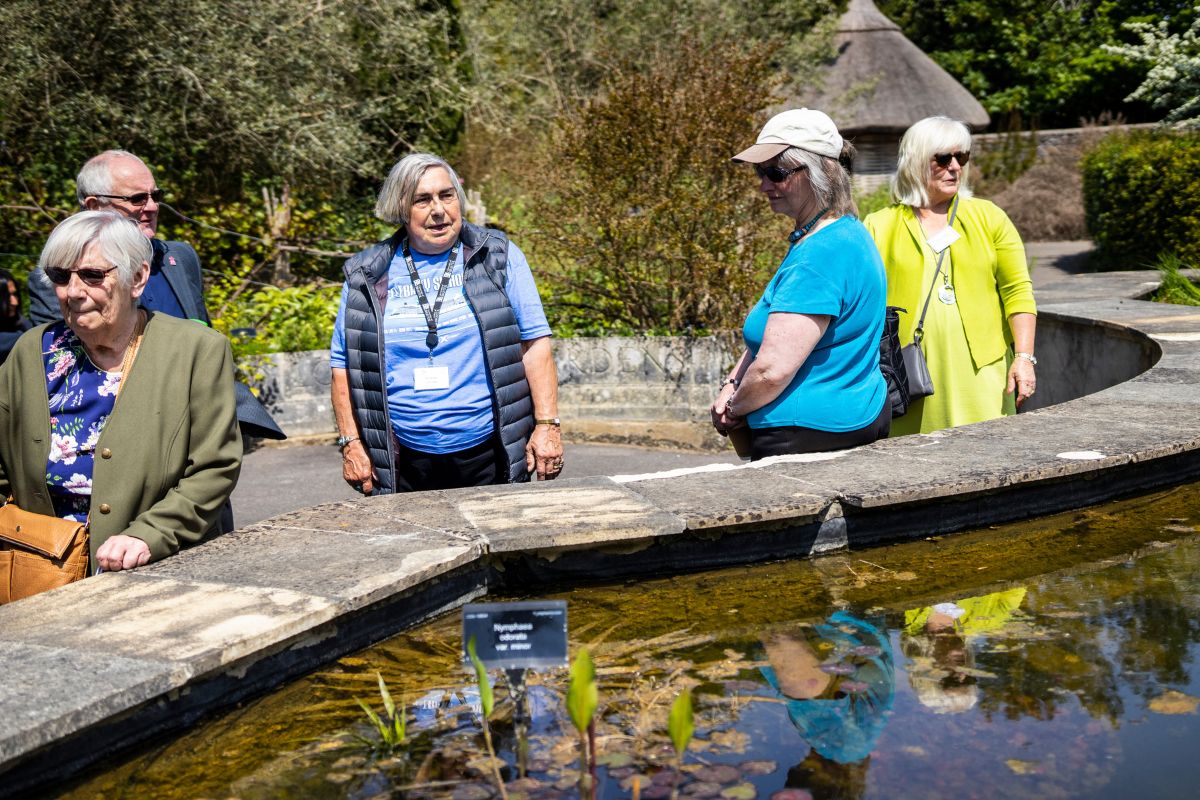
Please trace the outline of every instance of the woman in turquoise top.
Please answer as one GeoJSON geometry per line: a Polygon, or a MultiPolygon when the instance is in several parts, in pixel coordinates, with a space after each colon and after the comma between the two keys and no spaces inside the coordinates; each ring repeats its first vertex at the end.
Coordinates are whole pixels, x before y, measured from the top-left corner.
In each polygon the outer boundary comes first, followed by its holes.
{"type": "Polygon", "coordinates": [[[921,343],[934,387],[934,394],[914,400],[903,417],[896,419],[891,435],[925,433],[1013,414],[1036,390],[1034,345],[1037,310],[1021,238],[1006,214],[994,204],[971,196],[969,185],[970,131],[963,123],[944,117],[931,117],[915,123],[902,138],[893,194],[897,203],[868,216],[864,221],[878,246],[887,269],[888,303],[908,310],[901,316],[900,341],[910,343],[925,306],[921,343]]]}
{"type": "Polygon", "coordinates": [[[751,460],[777,455],[835,450],[866,444],[887,435],[891,419],[886,386],[879,368],[879,344],[885,313],[885,281],[883,264],[866,228],[855,217],[848,172],[842,164],[853,153],[828,116],[818,111],[794,108],[770,119],[755,144],[732,159],[753,164],[772,210],[796,220],[788,254],[745,321],[743,333],[747,348],[725,381],[710,411],[715,429],[724,434],[749,426],[751,460]]]}

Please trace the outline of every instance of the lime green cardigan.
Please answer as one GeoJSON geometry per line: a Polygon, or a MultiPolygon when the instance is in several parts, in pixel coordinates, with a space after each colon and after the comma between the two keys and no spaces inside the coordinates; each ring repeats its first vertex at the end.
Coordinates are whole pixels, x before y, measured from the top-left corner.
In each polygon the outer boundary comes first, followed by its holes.
{"type": "MultiPolygon", "coordinates": [[[[974,367],[978,369],[1003,357],[1013,338],[1007,320],[1014,313],[1037,313],[1023,245],[1014,224],[999,207],[987,200],[971,198],[960,201],[954,224],[960,237],[950,248],[955,290],[974,367]]],[[[921,285],[926,259],[933,259],[932,250],[925,245],[926,237],[911,206],[897,204],[871,214],[864,220],[882,256],[887,272],[887,304],[907,309],[908,314],[901,314],[901,341],[906,344],[911,341],[929,286],[921,285]]]]}
{"type": "MultiPolygon", "coordinates": [[[[222,506],[234,488],[241,467],[242,445],[237,427],[232,354],[226,337],[198,323],[152,313],[147,323],[143,342],[96,446],[90,521],[90,545],[93,566],[97,548],[110,536],[123,533],[146,541],[154,562],[214,534],[222,506]]],[[[50,446],[49,404],[41,345],[44,324],[21,336],[8,360],[0,366],[0,494],[12,494],[23,509],[49,515],[54,513],[44,478],[50,446]]]]}

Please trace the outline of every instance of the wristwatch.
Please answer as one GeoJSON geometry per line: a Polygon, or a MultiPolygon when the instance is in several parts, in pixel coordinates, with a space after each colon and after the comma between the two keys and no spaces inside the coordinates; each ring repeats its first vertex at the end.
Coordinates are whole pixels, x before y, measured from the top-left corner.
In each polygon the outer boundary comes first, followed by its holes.
{"type": "Polygon", "coordinates": [[[552,418],[540,419],[535,419],[535,425],[549,425],[555,427],[561,427],[561,421],[557,416],[552,418]]]}
{"type": "Polygon", "coordinates": [[[352,442],[360,439],[358,435],[347,437],[348,436],[339,435],[336,440],[336,444],[339,450],[344,450],[344,448],[352,442]]]}
{"type": "Polygon", "coordinates": [[[1036,366],[1038,362],[1036,358],[1033,354],[1024,352],[1015,352],[1013,357],[1028,360],[1032,365],[1036,366]]]}

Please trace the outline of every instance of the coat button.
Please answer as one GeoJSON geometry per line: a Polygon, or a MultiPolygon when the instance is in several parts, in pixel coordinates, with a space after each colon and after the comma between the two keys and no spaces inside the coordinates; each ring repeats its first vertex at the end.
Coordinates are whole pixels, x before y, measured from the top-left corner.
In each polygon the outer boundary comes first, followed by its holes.
{"type": "Polygon", "coordinates": [[[108,514],[111,512],[111,508],[109,504],[105,503],[101,503],[99,506],[99,510],[101,514],[108,514]]]}
{"type": "Polygon", "coordinates": [[[111,449],[107,448],[103,448],[100,452],[101,457],[104,459],[109,459],[112,457],[112,453],[111,449]]]}

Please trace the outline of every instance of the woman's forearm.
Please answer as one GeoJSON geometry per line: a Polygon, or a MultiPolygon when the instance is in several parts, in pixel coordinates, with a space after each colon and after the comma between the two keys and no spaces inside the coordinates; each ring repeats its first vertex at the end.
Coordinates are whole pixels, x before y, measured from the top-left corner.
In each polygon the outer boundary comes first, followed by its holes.
{"type": "Polygon", "coordinates": [[[737,389],[729,399],[727,408],[733,416],[743,417],[775,400],[788,386],[823,335],[831,320],[830,316],[789,313],[771,313],[768,318],[762,344],[757,355],[746,369],[737,389]]]}

